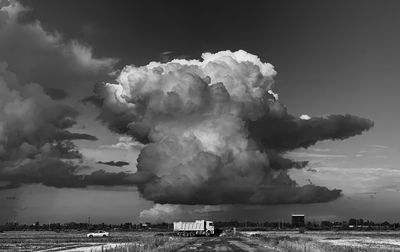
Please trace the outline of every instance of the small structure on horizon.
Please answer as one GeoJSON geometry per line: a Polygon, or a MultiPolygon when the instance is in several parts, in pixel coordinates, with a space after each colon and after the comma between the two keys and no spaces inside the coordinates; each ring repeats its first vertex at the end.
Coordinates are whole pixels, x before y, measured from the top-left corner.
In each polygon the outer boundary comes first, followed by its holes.
{"type": "Polygon", "coordinates": [[[292,226],[295,227],[304,227],[305,225],[305,215],[303,214],[292,214],[292,226]]]}

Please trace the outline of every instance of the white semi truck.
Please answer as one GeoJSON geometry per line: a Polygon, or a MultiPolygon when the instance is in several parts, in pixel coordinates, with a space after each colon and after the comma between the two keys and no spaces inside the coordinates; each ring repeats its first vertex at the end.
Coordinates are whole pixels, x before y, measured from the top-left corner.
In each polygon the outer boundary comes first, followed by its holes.
{"type": "Polygon", "coordinates": [[[174,222],[173,224],[174,232],[179,236],[200,236],[204,235],[206,236],[210,236],[214,235],[214,225],[212,221],[198,220],[194,221],[196,222],[174,222]]]}

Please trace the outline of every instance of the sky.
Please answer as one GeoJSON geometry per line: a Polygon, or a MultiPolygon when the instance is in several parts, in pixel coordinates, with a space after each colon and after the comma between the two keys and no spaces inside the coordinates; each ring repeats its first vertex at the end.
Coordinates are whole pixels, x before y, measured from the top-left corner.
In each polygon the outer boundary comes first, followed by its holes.
{"type": "Polygon", "coordinates": [[[71,0],[13,1],[1,0],[0,5],[0,168],[0,222],[15,220],[23,223],[85,221],[90,216],[92,221],[110,223],[208,218],[219,220],[243,219],[264,220],[289,219],[291,213],[304,213],[309,220],[344,220],[357,217],[378,221],[400,221],[398,152],[400,148],[398,107],[400,52],[398,1],[252,1],[244,3],[228,1],[135,1],[71,0]]]}

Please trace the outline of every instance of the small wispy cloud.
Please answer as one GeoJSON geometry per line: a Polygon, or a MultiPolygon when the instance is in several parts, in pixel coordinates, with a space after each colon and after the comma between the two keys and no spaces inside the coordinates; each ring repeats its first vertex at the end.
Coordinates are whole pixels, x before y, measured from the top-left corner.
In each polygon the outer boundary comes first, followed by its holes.
{"type": "Polygon", "coordinates": [[[310,120],[311,118],[309,115],[305,114],[301,115],[299,118],[302,120],[310,120]]]}
{"type": "Polygon", "coordinates": [[[306,152],[291,152],[287,154],[286,155],[292,158],[343,158],[347,157],[347,155],[337,154],[322,154],[306,152]]]}
{"type": "Polygon", "coordinates": [[[328,148],[309,148],[309,150],[317,152],[329,152],[333,150],[329,148],[328,148]]]}
{"type": "Polygon", "coordinates": [[[389,146],[381,145],[368,145],[367,147],[369,148],[357,151],[357,154],[355,154],[355,157],[361,157],[365,155],[365,154],[369,154],[371,156],[375,156],[375,158],[387,158],[387,155],[379,154],[377,153],[381,153],[384,152],[390,148],[389,146]]]}
{"type": "Polygon", "coordinates": [[[308,175],[316,184],[322,183],[329,186],[342,188],[345,194],[369,194],[383,192],[390,192],[399,191],[400,187],[398,184],[400,177],[400,169],[377,167],[335,167],[317,167],[312,169],[317,172],[309,172],[308,175]]]}
{"type": "Polygon", "coordinates": [[[100,148],[105,149],[114,149],[127,150],[132,149],[141,150],[145,145],[141,143],[136,141],[131,137],[120,137],[118,141],[118,143],[109,145],[101,145],[100,148]]]}
{"type": "Polygon", "coordinates": [[[317,169],[312,168],[308,168],[306,171],[314,173],[319,171],[315,170],[317,169]]]}
{"type": "Polygon", "coordinates": [[[373,144],[375,145],[367,145],[370,147],[378,149],[389,149],[390,147],[389,146],[381,145],[377,145],[373,144]]]}
{"type": "Polygon", "coordinates": [[[130,164],[129,162],[121,161],[109,161],[105,162],[101,161],[99,161],[96,163],[110,166],[114,166],[119,167],[125,166],[130,164]]]}

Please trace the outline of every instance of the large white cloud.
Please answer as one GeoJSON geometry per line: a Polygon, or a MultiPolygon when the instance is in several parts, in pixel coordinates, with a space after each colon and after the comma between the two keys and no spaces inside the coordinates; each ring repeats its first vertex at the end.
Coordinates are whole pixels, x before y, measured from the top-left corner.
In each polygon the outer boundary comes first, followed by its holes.
{"type": "Polygon", "coordinates": [[[100,119],[116,132],[133,136],[136,140],[146,144],[139,156],[135,181],[145,198],[160,203],[197,204],[230,204],[234,203],[253,204],[303,203],[330,201],[340,196],[340,190],[330,190],[324,187],[312,185],[300,187],[286,174],[289,168],[303,168],[308,162],[297,162],[284,158],[281,154],[288,150],[309,146],[320,140],[327,139],[341,139],[358,134],[372,126],[371,121],[352,116],[334,116],[304,120],[290,116],[272,89],[276,72],[271,64],[263,62],[256,56],[241,50],[236,52],[226,51],[215,53],[204,53],[201,60],[189,60],[177,59],[166,63],[152,62],[145,66],[127,66],[121,72],[115,83],[97,86],[95,90],[97,97],[91,98],[101,109],[100,119]]]}

